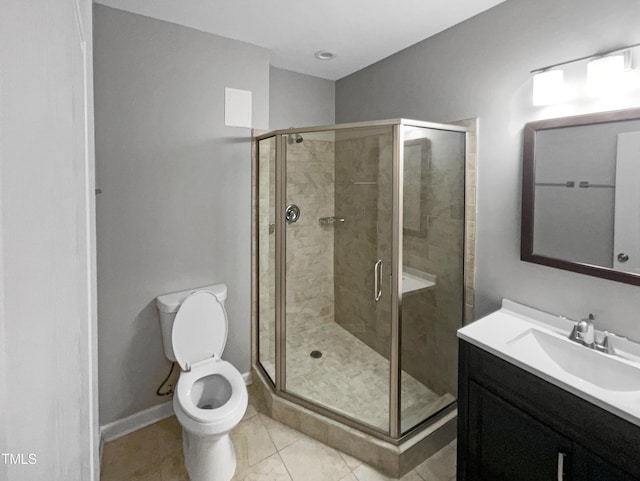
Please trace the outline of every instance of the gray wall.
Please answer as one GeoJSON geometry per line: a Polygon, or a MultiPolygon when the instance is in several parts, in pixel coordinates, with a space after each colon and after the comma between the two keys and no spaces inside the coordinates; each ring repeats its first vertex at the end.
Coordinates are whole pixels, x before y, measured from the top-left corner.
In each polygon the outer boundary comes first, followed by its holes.
{"type": "Polygon", "coordinates": [[[345,122],[401,117],[440,121],[479,117],[478,197],[476,273],[476,317],[498,308],[502,298],[507,298],[549,311],[575,318],[583,317],[589,312],[595,313],[600,326],[640,340],[640,288],[519,261],[522,129],[525,122],[545,117],[640,105],[640,95],[635,94],[614,105],[585,101],[575,102],[563,109],[544,109],[531,107],[531,79],[529,70],[610,49],[640,42],[637,26],[640,15],[640,3],[635,0],[574,0],[559,2],[555,0],[509,0],[501,5],[341,80],[336,82],[336,121],[345,122]]]}
{"type": "Polygon", "coordinates": [[[335,81],[323,79],[286,70],[270,67],[270,74],[269,129],[273,130],[286,128],[333,124],[335,120],[335,81]]]}
{"type": "Polygon", "coordinates": [[[92,481],[98,476],[98,447],[95,312],[95,247],[93,177],[92,26],[90,0],[60,2],[55,0],[2,1],[0,23],[0,262],[0,454],[35,454],[35,464],[14,464],[3,458],[0,462],[0,479],[4,481],[92,481]]]}
{"type": "Polygon", "coordinates": [[[164,22],[97,5],[95,9],[95,91],[97,187],[103,190],[97,200],[100,421],[102,425],[168,400],[154,395],[170,366],[162,351],[161,334],[154,298],[160,294],[223,281],[228,287],[229,335],[224,355],[241,373],[250,370],[250,204],[251,178],[250,129],[224,127],[224,92],[225,86],[253,91],[253,126],[265,129],[268,123],[269,53],[264,49],[164,22]]]}

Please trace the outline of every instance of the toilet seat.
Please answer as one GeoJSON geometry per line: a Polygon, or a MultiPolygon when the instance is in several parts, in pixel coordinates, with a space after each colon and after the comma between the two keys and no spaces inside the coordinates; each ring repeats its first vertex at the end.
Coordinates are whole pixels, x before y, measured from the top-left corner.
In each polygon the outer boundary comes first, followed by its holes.
{"type": "Polygon", "coordinates": [[[241,374],[232,364],[220,358],[226,343],[228,327],[228,322],[223,303],[216,295],[208,291],[197,291],[188,296],[184,301],[176,314],[172,330],[172,344],[176,359],[182,370],[178,380],[174,396],[174,409],[179,420],[184,428],[195,433],[206,434],[224,433],[230,430],[241,420],[247,408],[248,398],[246,386],[241,374]],[[229,384],[231,392],[226,402],[217,408],[205,409],[198,407],[194,402],[191,391],[195,383],[202,379],[215,374],[224,378],[229,384]]]}
{"type": "Polygon", "coordinates": [[[248,398],[244,379],[234,366],[228,362],[218,359],[209,359],[192,367],[191,371],[181,373],[176,389],[175,396],[180,407],[187,416],[198,423],[213,424],[228,424],[235,425],[244,414],[248,398]],[[231,389],[231,394],[229,398],[222,406],[212,409],[202,409],[195,405],[191,396],[191,389],[195,382],[205,377],[216,374],[222,376],[229,382],[231,389]]]}
{"type": "Polygon", "coordinates": [[[197,291],[188,296],[183,302],[175,317],[172,330],[172,344],[176,359],[183,371],[189,371],[192,365],[203,360],[214,357],[221,357],[226,343],[228,327],[228,322],[225,309],[223,304],[216,295],[208,291],[197,291]]]}

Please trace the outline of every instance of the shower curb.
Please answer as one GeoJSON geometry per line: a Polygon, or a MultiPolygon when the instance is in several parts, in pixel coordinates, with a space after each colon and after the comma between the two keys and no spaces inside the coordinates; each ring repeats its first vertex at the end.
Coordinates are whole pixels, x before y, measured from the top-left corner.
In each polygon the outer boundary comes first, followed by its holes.
{"type": "Polygon", "coordinates": [[[273,419],[286,425],[310,437],[341,451],[370,465],[385,475],[394,478],[400,478],[455,439],[457,430],[457,410],[453,410],[418,433],[402,441],[397,445],[380,439],[298,405],[279,396],[273,391],[271,385],[260,370],[253,366],[252,377],[263,399],[268,415],[273,419]]]}

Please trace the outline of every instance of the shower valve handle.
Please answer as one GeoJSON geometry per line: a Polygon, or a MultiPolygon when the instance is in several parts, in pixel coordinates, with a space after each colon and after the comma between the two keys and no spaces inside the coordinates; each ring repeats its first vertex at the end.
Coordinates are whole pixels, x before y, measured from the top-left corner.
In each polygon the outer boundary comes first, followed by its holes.
{"type": "Polygon", "coordinates": [[[300,217],[300,210],[298,206],[294,204],[290,204],[286,206],[285,214],[285,218],[286,222],[290,224],[293,223],[297,222],[300,217]]]}

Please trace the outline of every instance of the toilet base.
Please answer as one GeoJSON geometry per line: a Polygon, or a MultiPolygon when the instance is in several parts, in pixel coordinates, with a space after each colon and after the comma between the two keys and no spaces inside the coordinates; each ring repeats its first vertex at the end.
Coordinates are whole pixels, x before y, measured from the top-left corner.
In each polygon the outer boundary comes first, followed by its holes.
{"type": "Polygon", "coordinates": [[[183,429],[182,434],[185,465],[190,481],[230,481],[235,473],[236,465],[236,460],[235,451],[232,442],[228,433],[218,436],[200,436],[189,432],[183,429]]]}

